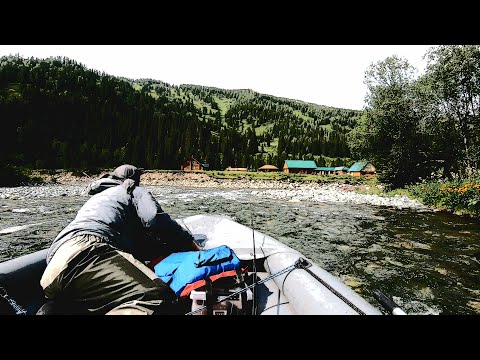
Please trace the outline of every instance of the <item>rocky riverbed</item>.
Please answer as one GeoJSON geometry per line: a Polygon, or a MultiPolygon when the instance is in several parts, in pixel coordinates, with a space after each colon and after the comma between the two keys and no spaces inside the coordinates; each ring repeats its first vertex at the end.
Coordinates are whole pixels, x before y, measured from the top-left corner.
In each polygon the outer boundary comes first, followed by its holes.
{"type": "MultiPolygon", "coordinates": [[[[189,188],[243,189],[250,189],[253,195],[269,199],[279,199],[292,202],[303,201],[328,202],[334,202],[388,206],[402,209],[409,208],[420,210],[428,210],[428,208],[416,200],[403,196],[382,196],[374,194],[361,193],[370,189],[368,185],[354,185],[338,183],[325,183],[276,180],[228,179],[217,179],[203,173],[181,173],[147,172],[141,175],[141,184],[147,186],[171,186],[189,188]]],[[[3,189],[0,193],[0,198],[20,197],[24,193],[29,196],[62,196],[81,195],[85,190],[87,184],[96,178],[86,176],[76,176],[69,172],[47,176],[43,179],[47,185],[57,185],[51,188],[48,194],[44,191],[49,187],[41,186],[37,187],[27,186],[13,190],[3,189]],[[67,188],[58,185],[69,185],[67,188]]]]}

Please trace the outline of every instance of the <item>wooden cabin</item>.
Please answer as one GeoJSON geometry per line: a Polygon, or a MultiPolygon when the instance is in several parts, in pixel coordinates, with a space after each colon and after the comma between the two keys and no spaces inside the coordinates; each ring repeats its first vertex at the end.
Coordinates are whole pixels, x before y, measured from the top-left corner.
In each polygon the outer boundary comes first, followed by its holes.
{"type": "Polygon", "coordinates": [[[326,176],[335,175],[335,168],[333,167],[318,167],[315,169],[315,173],[319,175],[326,176]]]}
{"type": "Polygon", "coordinates": [[[258,171],[261,172],[277,172],[279,170],[278,167],[277,167],[273,165],[268,165],[269,164],[265,165],[261,166],[263,167],[258,168],[258,171]]]}
{"type": "Polygon", "coordinates": [[[334,174],[337,175],[343,175],[348,174],[349,167],[348,169],[348,167],[338,166],[340,167],[335,167],[334,170],[334,174]]]}
{"type": "Polygon", "coordinates": [[[209,164],[201,163],[192,156],[189,159],[185,160],[181,166],[181,170],[185,171],[204,170],[208,170],[209,168],[209,164]]]}
{"type": "Polygon", "coordinates": [[[365,176],[369,177],[376,176],[376,171],[375,167],[369,162],[361,161],[359,162],[355,162],[348,170],[348,174],[352,176],[360,177],[361,176],[365,176]]]}
{"type": "Polygon", "coordinates": [[[310,174],[314,173],[317,167],[315,161],[311,160],[285,160],[285,162],[283,168],[283,172],[286,173],[309,174],[310,174]]]}

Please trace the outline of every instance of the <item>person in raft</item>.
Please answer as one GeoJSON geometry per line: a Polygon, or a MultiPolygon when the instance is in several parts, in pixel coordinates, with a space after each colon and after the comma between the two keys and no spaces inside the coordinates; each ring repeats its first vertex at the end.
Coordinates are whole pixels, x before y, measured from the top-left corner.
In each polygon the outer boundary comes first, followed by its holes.
{"type": "Polygon", "coordinates": [[[140,185],[140,176],[143,170],[132,165],[125,164],[118,167],[112,172],[89,185],[88,192],[93,195],[80,209],[74,219],[55,238],[47,253],[47,266],[40,281],[47,301],[37,312],[38,315],[54,314],[163,314],[168,312],[168,304],[175,299],[175,293],[145,263],[166,254],[194,250],[193,236],[166,213],[162,209],[150,192],[140,185]]]}

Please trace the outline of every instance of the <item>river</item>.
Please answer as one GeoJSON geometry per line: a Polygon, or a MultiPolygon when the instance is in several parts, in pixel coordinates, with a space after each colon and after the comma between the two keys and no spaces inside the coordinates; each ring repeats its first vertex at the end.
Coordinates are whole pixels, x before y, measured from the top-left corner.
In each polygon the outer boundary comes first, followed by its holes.
{"type": "MultiPolygon", "coordinates": [[[[374,305],[381,308],[371,293],[377,288],[389,296],[409,314],[422,315],[480,315],[480,221],[453,215],[421,209],[332,201],[314,201],[296,198],[284,198],[264,192],[247,189],[224,189],[169,186],[147,186],[166,212],[176,219],[201,213],[227,215],[239,222],[271,236],[299,251],[325,269],[340,278],[374,305]]],[[[40,186],[12,188],[0,188],[0,261],[47,247],[59,231],[73,219],[78,210],[88,198],[84,186],[74,185],[46,185],[40,186]]]]}

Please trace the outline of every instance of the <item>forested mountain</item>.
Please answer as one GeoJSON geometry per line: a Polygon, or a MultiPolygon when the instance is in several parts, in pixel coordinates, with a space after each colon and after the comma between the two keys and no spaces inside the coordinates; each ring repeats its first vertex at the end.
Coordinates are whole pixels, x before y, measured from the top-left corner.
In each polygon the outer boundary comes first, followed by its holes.
{"type": "Polygon", "coordinates": [[[350,152],[347,143],[347,135],[359,122],[361,112],[324,106],[262,94],[249,90],[226,90],[195,85],[173,86],[158,80],[146,79],[134,80],[116,77],[87,68],[73,60],[61,57],[44,59],[9,56],[0,58],[0,118],[2,126],[2,140],[0,144],[0,165],[48,168],[82,169],[99,167],[110,168],[122,163],[132,163],[150,169],[179,169],[183,160],[192,155],[198,160],[209,164],[211,169],[223,169],[229,166],[257,168],[267,163],[282,167],[285,159],[315,160],[318,166],[351,165],[350,152]]]}

